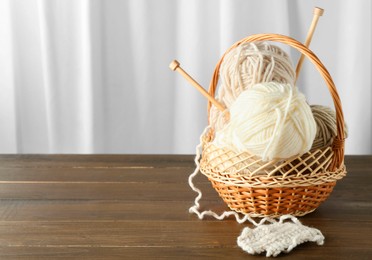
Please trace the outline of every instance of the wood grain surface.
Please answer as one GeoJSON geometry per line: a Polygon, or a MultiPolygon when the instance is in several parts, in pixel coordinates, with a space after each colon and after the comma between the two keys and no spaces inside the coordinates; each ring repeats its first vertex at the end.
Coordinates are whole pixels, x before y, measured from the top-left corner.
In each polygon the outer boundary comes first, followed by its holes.
{"type": "MultiPolygon", "coordinates": [[[[200,220],[194,215],[188,214],[188,209],[193,203],[195,195],[187,184],[188,175],[194,170],[193,156],[169,155],[0,155],[0,259],[57,259],[62,258],[85,259],[210,259],[214,258],[233,259],[264,259],[264,256],[251,256],[240,249],[236,244],[236,238],[247,224],[238,224],[233,219],[218,221],[212,219],[200,220]]],[[[299,219],[305,224],[320,229],[326,237],[323,247],[312,243],[302,244],[290,253],[279,255],[289,259],[372,259],[372,156],[346,156],[346,165],[349,173],[343,180],[339,181],[329,199],[314,212],[299,219]]],[[[194,183],[203,190],[202,208],[220,212],[227,209],[204,176],[199,175],[194,183]]]]}

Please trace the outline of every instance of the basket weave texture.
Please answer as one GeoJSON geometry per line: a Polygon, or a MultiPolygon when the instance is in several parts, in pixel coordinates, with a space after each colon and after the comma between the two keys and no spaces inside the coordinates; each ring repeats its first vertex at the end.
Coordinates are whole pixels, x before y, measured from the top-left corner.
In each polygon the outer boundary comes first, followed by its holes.
{"type": "MultiPolygon", "coordinates": [[[[313,211],[330,195],[337,181],[345,176],[346,170],[344,163],[344,120],[341,103],[337,90],[330,75],[327,70],[315,54],[301,43],[290,37],[276,34],[259,34],[250,36],[239,41],[230,47],[218,62],[208,92],[215,97],[219,74],[219,69],[225,55],[233,48],[243,43],[259,41],[271,41],[283,43],[295,48],[305,55],[316,67],[326,83],[334,102],[336,113],[337,135],[331,145],[318,149],[312,150],[302,155],[284,160],[280,159],[264,162],[258,157],[247,152],[238,153],[231,150],[218,148],[212,143],[214,136],[213,125],[203,138],[202,157],[200,163],[200,171],[209,179],[221,198],[226,202],[230,209],[254,217],[263,217],[267,216],[276,217],[287,214],[302,216],[313,211]]],[[[212,105],[208,105],[208,113],[212,105]]]]}

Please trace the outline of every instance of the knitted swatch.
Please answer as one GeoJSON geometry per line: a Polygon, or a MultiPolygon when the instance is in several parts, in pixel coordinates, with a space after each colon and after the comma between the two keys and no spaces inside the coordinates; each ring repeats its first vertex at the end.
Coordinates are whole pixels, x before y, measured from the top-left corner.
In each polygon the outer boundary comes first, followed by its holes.
{"type": "Polygon", "coordinates": [[[248,227],[244,228],[236,243],[245,251],[251,254],[259,254],[266,251],[266,257],[276,256],[282,252],[289,252],[298,245],[308,241],[315,242],[319,245],[323,245],[324,241],[324,237],[318,229],[313,228],[302,225],[298,219],[292,216],[286,215],[280,218],[279,222],[275,222],[267,225],[260,225],[252,229],[248,227]],[[283,222],[288,219],[292,222],[283,222]]]}

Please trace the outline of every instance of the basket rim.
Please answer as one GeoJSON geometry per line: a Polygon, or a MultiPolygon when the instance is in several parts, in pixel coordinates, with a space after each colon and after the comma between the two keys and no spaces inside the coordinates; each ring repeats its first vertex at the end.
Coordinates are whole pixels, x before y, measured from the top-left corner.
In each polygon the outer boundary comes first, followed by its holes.
{"type": "Polygon", "coordinates": [[[201,168],[200,172],[204,175],[210,180],[221,183],[228,186],[230,185],[233,186],[247,188],[258,188],[262,189],[271,188],[286,188],[303,187],[321,185],[323,184],[335,182],[343,178],[346,174],[346,165],[341,165],[343,166],[335,171],[328,171],[321,174],[317,174],[316,176],[307,175],[309,176],[306,178],[288,178],[284,179],[279,177],[270,177],[265,179],[265,177],[254,177],[240,176],[240,178],[232,178],[229,176],[224,178],[218,173],[214,172],[209,169],[201,168]],[[265,180],[265,183],[262,181],[265,180]]]}
{"type": "Polygon", "coordinates": [[[246,151],[238,153],[227,148],[217,148],[210,139],[213,133],[207,132],[202,138],[202,156],[200,162],[200,172],[209,179],[231,185],[250,188],[255,187],[259,188],[272,187],[289,187],[317,185],[336,181],[342,179],[346,174],[346,167],[344,163],[335,169],[330,169],[330,166],[334,152],[331,146],[314,149],[302,155],[294,156],[287,159],[276,159],[266,162],[262,162],[260,158],[246,151]],[[246,172],[246,168],[251,166],[246,164],[249,160],[252,166],[259,165],[256,170],[246,172]],[[233,160],[236,161],[227,166],[225,162],[233,160]],[[301,170],[297,170],[297,166],[307,166],[301,170]],[[243,167],[237,165],[242,163],[243,167]],[[290,166],[290,170],[285,168],[290,166]],[[308,163],[309,159],[312,162],[308,163]]]}

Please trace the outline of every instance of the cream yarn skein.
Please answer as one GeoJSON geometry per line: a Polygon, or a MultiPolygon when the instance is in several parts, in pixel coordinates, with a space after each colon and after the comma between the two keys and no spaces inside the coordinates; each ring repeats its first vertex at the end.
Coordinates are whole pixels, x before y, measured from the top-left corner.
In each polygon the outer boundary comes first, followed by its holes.
{"type": "MultiPolygon", "coordinates": [[[[280,48],[267,42],[257,42],[253,43],[244,43],[236,47],[226,54],[220,68],[220,83],[216,99],[226,107],[230,107],[241,93],[247,89],[258,83],[267,82],[276,82],[294,84],[295,78],[295,72],[288,54],[280,48]]],[[[215,129],[221,129],[225,122],[217,122],[221,112],[212,105],[210,120],[215,129]]]]}
{"type": "Polygon", "coordinates": [[[254,85],[249,89],[243,92],[230,107],[230,120],[224,128],[216,132],[214,143],[217,147],[231,149],[239,152],[246,151],[259,156],[265,161],[275,159],[283,159],[302,154],[310,150],[316,133],[316,124],[309,105],[306,103],[305,96],[290,84],[284,84],[276,82],[268,82],[254,85]]]}

